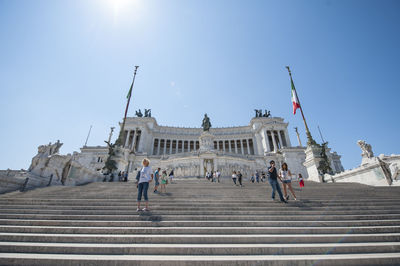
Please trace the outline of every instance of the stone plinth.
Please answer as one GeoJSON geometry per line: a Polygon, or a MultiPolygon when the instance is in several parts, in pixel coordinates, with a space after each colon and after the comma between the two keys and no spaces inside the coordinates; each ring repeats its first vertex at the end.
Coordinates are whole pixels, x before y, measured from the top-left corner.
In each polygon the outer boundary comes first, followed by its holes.
{"type": "Polygon", "coordinates": [[[306,155],[305,163],[304,161],[303,165],[306,167],[308,174],[308,180],[311,181],[320,182],[322,181],[319,174],[318,167],[320,163],[323,159],[322,160],[321,153],[322,149],[320,145],[308,145],[305,151],[306,155]]]}
{"type": "Polygon", "coordinates": [[[214,150],[214,141],[215,137],[208,131],[204,131],[199,138],[200,146],[200,150],[199,148],[200,153],[204,152],[208,152],[214,150]]]}

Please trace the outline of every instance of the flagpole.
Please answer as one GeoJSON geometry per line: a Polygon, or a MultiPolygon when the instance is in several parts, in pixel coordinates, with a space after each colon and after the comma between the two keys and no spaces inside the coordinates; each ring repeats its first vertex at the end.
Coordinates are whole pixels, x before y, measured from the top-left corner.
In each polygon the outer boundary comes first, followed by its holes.
{"type": "MultiPolygon", "coordinates": [[[[298,102],[299,102],[299,106],[303,120],[305,125],[307,138],[308,139],[307,144],[310,145],[315,145],[316,143],[314,139],[313,139],[308,127],[303,111],[302,106],[299,99],[295,86],[293,86],[295,93],[296,93],[298,102]]],[[[293,81],[291,71],[289,67],[290,66],[286,66],[287,70],[288,70],[291,81],[294,85],[293,81]]]]}
{"type": "Polygon", "coordinates": [[[127,114],[130,102],[132,91],[133,86],[134,84],[137,71],[137,70],[139,66],[135,66],[134,74],[132,83],[130,89],[126,107],[124,117],[119,136],[116,142],[117,145],[121,145],[122,147],[122,139],[125,125],[126,121],[127,114]]]}
{"type": "Polygon", "coordinates": [[[85,148],[87,145],[88,140],[91,132],[92,126],[91,124],[90,127],[85,143],[84,146],[85,148]]]}

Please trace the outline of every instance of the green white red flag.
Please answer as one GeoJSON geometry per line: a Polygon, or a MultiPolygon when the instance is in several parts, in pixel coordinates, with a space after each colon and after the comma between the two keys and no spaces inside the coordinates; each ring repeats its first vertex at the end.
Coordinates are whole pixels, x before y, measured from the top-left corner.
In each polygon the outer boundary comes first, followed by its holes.
{"type": "Polygon", "coordinates": [[[291,96],[293,108],[293,112],[294,116],[296,113],[296,111],[299,107],[300,109],[300,105],[299,101],[294,84],[292,78],[291,79],[291,96]]]}

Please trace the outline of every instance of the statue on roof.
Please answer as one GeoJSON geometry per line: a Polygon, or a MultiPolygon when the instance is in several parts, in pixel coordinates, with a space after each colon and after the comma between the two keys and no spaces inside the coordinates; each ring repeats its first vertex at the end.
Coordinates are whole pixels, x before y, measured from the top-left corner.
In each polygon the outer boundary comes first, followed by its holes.
{"type": "Polygon", "coordinates": [[[138,117],[143,117],[143,115],[140,109],[137,111],[135,111],[135,115],[138,117]]]}
{"type": "Polygon", "coordinates": [[[209,131],[210,127],[211,129],[211,125],[210,118],[206,115],[208,114],[205,114],[202,122],[203,131],[209,131]]]}

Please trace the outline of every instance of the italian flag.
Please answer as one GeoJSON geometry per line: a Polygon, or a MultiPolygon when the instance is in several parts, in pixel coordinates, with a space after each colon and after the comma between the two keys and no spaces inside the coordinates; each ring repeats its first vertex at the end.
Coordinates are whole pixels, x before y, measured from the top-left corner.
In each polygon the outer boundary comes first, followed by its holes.
{"type": "Polygon", "coordinates": [[[130,99],[132,91],[133,85],[133,81],[130,88],[130,89],[126,97],[128,98],[126,99],[130,99]]]}
{"type": "Polygon", "coordinates": [[[291,96],[293,107],[293,113],[295,116],[297,108],[300,108],[300,104],[299,101],[295,88],[292,78],[291,79],[291,96]]]}

